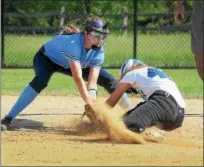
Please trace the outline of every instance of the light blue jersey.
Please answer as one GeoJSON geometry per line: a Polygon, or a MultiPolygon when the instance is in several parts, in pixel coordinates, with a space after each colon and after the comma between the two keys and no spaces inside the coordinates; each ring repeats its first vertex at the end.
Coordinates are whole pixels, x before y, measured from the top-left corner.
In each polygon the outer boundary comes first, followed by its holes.
{"type": "Polygon", "coordinates": [[[58,35],[54,37],[50,40],[44,44],[45,52],[44,54],[48,57],[55,63],[61,66],[65,69],[70,68],[69,62],[72,61],[76,61],[80,62],[82,68],[88,68],[86,67],[95,68],[100,68],[104,62],[104,52],[103,47],[100,49],[96,51],[91,49],[87,52],[84,47],[84,34],[78,33],[73,33],[75,34],[67,35],[58,35]]]}

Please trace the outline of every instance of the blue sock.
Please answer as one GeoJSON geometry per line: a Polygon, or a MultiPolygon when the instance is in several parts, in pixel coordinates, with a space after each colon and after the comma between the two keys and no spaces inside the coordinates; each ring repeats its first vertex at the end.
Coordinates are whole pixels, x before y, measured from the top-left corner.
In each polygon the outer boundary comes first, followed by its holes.
{"type": "Polygon", "coordinates": [[[24,109],[33,101],[38,94],[29,84],[22,92],[15,104],[10,111],[7,116],[13,119],[24,109]]]}
{"type": "Polygon", "coordinates": [[[126,110],[128,110],[132,108],[131,103],[126,93],[124,93],[119,102],[120,107],[121,107],[126,110]]]}

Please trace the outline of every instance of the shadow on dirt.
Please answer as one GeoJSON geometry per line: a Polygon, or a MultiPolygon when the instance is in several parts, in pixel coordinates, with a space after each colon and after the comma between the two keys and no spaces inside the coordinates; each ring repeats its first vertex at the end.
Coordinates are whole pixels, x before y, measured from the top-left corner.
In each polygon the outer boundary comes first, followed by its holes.
{"type": "Polygon", "coordinates": [[[89,121],[83,120],[82,121],[73,119],[72,121],[67,123],[67,125],[61,125],[60,123],[57,125],[51,127],[45,126],[43,122],[29,119],[16,119],[14,120],[13,120],[9,128],[10,131],[33,131],[52,132],[60,132],[66,135],[82,136],[90,134],[96,132],[101,132],[104,130],[102,125],[98,125],[96,126],[92,125],[89,121]]]}
{"type": "Polygon", "coordinates": [[[14,131],[23,129],[27,130],[25,129],[30,130],[39,130],[44,129],[43,124],[43,122],[33,120],[25,119],[15,119],[15,121],[14,119],[9,127],[10,132],[11,131],[14,131]]]}
{"type": "MultiPolygon", "coordinates": [[[[44,126],[44,123],[39,121],[28,119],[16,119],[14,120],[13,120],[11,125],[9,129],[9,131],[29,132],[44,132],[52,134],[57,134],[65,136],[70,136],[70,138],[66,137],[65,140],[74,141],[87,142],[91,142],[104,143],[108,142],[107,134],[104,131],[104,129],[102,125],[98,125],[96,126],[92,125],[89,121],[85,120],[78,122],[75,120],[70,124],[69,122],[69,126],[62,127],[61,125],[53,127],[50,127],[44,126]]],[[[65,138],[60,139],[62,140],[65,138]]]]}

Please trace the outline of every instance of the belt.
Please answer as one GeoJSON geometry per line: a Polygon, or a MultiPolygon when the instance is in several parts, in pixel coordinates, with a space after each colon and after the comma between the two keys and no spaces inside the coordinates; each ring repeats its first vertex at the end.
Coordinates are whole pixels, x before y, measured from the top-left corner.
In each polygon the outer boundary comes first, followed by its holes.
{"type": "Polygon", "coordinates": [[[158,90],[154,92],[150,97],[150,98],[155,95],[159,95],[164,96],[172,100],[172,102],[173,100],[175,104],[176,103],[179,107],[180,109],[184,110],[184,108],[181,108],[178,104],[174,97],[172,95],[165,91],[161,90],[158,90]]]}

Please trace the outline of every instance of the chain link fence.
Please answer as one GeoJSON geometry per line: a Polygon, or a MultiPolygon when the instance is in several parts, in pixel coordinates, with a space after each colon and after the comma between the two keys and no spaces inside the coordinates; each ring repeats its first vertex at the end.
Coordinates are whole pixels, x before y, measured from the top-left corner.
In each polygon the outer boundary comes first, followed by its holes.
{"type": "Polygon", "coordinates": [[[184,1],[185,11],[185,18],[180,26],[175,24],[173,14],[176,2],[172,0],[149,0],[147,1],[139,0],[119,1],[81,0],[76,1],[66,0],[29,0],[3,0],[2,3],[2,51],[1,62],[3,68],[28,68],[32,67],[32,59],[35,54],[42,45],[53,36],[60,33],[63,25],[78,19],[83,19],[87,17],[90,12],[103,17],[105,21],[109,23],[110,34],[104,46],[105,50],[105,59],[104,68],[119,68],[124,61],[130,58],[137,58],[143,61],[147,64],[158,67],[167,68],[194,68],[195,66],[190,44],[190,21],[192,9],[192,1],[184,1]]]}

